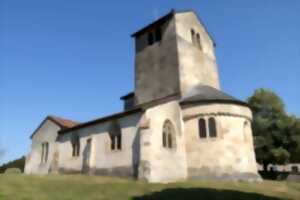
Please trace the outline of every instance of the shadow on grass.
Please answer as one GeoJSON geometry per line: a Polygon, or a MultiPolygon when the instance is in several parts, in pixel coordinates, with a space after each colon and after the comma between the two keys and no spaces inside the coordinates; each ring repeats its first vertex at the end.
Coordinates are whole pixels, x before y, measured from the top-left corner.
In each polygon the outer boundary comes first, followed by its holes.
{"type": "Polygon", "coordinates": [[[133,200],[192,200],[196,199],[211,200],[263,200],[283,200],[279,198],[266,196],[261,194],[253,193],[249,193],[231,190],[220,190],[204,188],[174,188],[172,189],[167,189],[149,194],[141,196],[133,197],[133,200]]]}

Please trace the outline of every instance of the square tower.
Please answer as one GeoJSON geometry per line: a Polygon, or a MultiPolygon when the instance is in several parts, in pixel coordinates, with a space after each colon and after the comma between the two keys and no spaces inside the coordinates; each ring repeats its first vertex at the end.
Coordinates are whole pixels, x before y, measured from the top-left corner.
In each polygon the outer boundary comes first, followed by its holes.
{"type": "Polygon", "coordinates": [[[136,104],[141,104],[172,95],[178,95],[181,97],[189,96],[195,93],[195,88],[200,85],[207,85],[219,89],[219,81],[217,67],[214,50],[214,43],[205,28],[196,14],[192,11],[176,12],[172,10],[171,12],[154,22],[140,30],[132,35],[135,39],[136,54],[135,55],[135,92],[136,104]]]}

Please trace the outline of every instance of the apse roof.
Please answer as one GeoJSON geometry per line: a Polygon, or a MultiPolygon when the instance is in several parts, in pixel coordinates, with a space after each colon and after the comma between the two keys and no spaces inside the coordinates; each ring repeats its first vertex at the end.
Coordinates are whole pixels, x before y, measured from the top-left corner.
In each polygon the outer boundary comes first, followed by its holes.
{"type": "Polygon", "coordinates": [[[248,106],[249,105],[245,102],[238,99],[219,90],[210,86],[204,85],[202,85],[197,87],[192,91],[191,91],[189,95],[183,98],[180,103],[181,103],[181,105],[191,104],[198,103],[233,103],[237,104],[244,105],[248,106]]]}

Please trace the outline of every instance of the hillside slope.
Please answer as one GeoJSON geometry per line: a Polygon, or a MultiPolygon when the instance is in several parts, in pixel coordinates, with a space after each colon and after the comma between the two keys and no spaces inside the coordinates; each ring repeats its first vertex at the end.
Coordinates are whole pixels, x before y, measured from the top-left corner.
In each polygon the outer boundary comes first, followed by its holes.
{"type": "Polygon", "coordinates": [[[37,176],[15,175],[0,175],[0,199],[5,200],[94,200],[109,199],[113,200],[130,199],[134,200],[147,199],[170,199],[174,200],[185,199],[194,199],[215,200],[228,199],[232,200],[239,199],[247,200],[296,199],[300,199],[300,184],[295,183],[277,182],[268,181],[261,183],[230,182],[210,181],[191,181],[167,184],[150,184],[129,180],[105,177],[87,176],[76,175],[64,176],[59,175],[55,176],[37,176]]]}

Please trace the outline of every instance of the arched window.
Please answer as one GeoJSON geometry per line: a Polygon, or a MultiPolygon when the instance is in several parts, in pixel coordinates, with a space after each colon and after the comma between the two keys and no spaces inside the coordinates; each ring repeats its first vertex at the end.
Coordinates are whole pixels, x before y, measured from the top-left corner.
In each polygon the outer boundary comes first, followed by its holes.
{"type": "Polygon", "coordinates": [[[155,34],[155,38],[156,42],[157,42],[161,41],[162,37],[162,34],[161,29],[159,26],[156,30],[155,34]]]}
{"type": "Polygon", "coordinates": [[[163,128],[162,139],[163,147],[168,148],[175,148],[176,146],[176,135],[174,127],[170,120],[166,120],[164,123],[163,128]]]}
{"type": "Polygon", "coordinates": [[[80,153],[80,139],[78,134],[73,134],[71,139],[72,149],[72,156],[74,157],[78,157],[80,153]]]}
{"type": "Polygon", "coordinates": [[[151,32],[149,33],[148,34],[148,45],[152,45],[154,42],[154,38],[152,32],[151,32]]]}
{"type": "Polygon", "coordinates": [[[205,119],[201,118],[201,120],[200,118],[198,123],[199,129],[199,137],[202,138],[206,138],[207,136],[206,127],[206,123],[205,119]]]}
{"type": "Polygon", "coordinates": [[[211,118],[213,117],[209,118],[209,133],[210,137],[217,137],[217,133],[216,124],[215,118],[211,118]]]}
{"type": "Polygon", "coordinates": [[[108,133],[109,131],[110,141],[110,149],[113,150],[121,150],[122,148],[122,137],[121,130],[120,126],[118,122],[112,122],[110,125],[109,129],[108,133]]]}
{"type": "Polygon", "coordinates": [[[197,45],[200,50],[202,50],[201,39],[200,35],[198,32],[196,35],[197,45]]]}
{"type": "Polygon", "coordinates": [[[195,46],[195,33],[194,29],[191,29],[191,36],[192,42],[195,46]]]}

